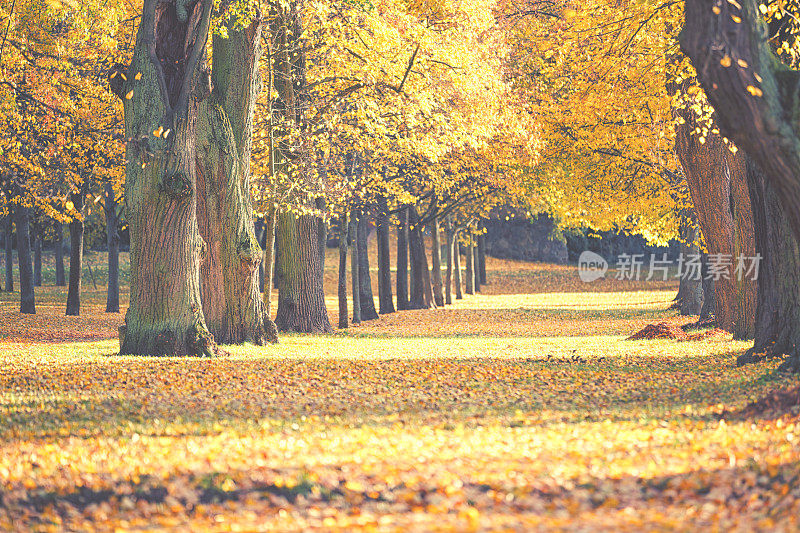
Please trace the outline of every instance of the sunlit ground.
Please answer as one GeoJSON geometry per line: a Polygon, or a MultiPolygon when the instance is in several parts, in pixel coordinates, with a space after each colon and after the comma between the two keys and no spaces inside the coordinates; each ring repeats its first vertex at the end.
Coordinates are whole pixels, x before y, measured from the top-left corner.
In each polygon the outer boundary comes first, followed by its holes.
{"type": "MultiPolygon", "coordinates": [[[[40,315],[22,318],[16,311],[18,294],[0,296],[0,529],[89,531],[159,527],[186,530],[515,530],[797,530],[800,513],[800,422],[794,414],[778,419],[747,420],[735,412],[772,389],[798,380],[773,373],[778,362],[735,368],[734,359],[749,345],[723,336],[696,342],[623,340],[646,324],[663,320],[686,323],[668,309],[675,285],[609,281],[582,285],[573,267],[493,261],[489,264],[489,286],[443,310],[400,312],[330,336],[285,335],[276,347],[232,347],[230,358],[188,359],[118,357],[115,334],[122,317],[104,314],[103,270],[97,291],[85,281],[84,317],[63,318],[64,291],[38,288],[40,315]]],[[[326,289],[335,294],[334,251],[327,260],[326,289]]],[[[336,300],[328,299],[334,325],[336,300]]]]}

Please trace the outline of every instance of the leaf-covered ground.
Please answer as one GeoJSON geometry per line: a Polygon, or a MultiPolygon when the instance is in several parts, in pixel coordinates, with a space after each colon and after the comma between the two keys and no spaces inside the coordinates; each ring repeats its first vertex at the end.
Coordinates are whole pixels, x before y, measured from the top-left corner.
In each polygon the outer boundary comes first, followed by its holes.
{"type": "Polygon", "coordinates": [[[444,310],[403,312],[330,336],[284,336],[276,347],[233,347],[231,357],[210,360],[119,357],[113,333],[121,317],[104,315],[102,290],[87,288],[84,318],[64,320],[61,295],[54,289],[40,289],[40,316],[21,319],[11,296],[0,295],[0,479],[0,530],[134,530],[155,527],[183,530],[533,530],[797,530],[800,511],[800,420],[792,410],[781,417],[746,418],[738,412],[753,400],[798,379],[773,373],[777,362],[736,368],[733,360],[748,344],[718,337],[696,342],[623,340],[643,326],[657,321],[684,322],[667,309],[675,287],[603,282],[600,288],[580,284],[573,268],[492,261],[485,291],[444,310]]]}

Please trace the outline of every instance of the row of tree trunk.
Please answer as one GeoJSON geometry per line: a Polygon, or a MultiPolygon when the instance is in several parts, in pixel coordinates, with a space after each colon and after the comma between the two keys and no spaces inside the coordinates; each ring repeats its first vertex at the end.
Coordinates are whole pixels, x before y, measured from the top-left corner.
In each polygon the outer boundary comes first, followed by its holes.
{"type": "Polygon", "coordinates": [[[396,279],[395,283],[397,304],[395,307],[392,289],[390,246],[390,214],[385,201],[378,201],[375,217],[378,266],[378,310],[375,309],[368,252],[368,227],[371,217],[367,208],[354,209],[339,218],[339,271],[338,282],[339,328],[348,327],[347,274],[348,247],[350,251],[350,272],[352,296],[352,324],[357,325],[363,321],[376,319],[381,314],[393,313],[397,310],[428,309],[452,304],[452,290],[455,286],[455,299],[461,299],[465,294],[473,294],[480,291],[480,286],[486,282],[485,253],[481,238],[469,237],[463,250],[466,261],[466,272],[462,278],[460,245],[457,238],[466,228],[456,228],[446,217],[445,274],[442,278],[442,253],[439,218],[433,217],[427,225],[431,235],[431,267],[429,267],[422,221],[415,206],[404,207],[398,211],[396,279]]]}
{"type": "MultiPolygon", "coordinates": [[[[13,228],[16,227],[16,235],[20,288],[20,312],[26,314],[36,314],[34,286],[42,286],[42,260],[44,233],[40,225],[31,223],[31,208],[18,204],[12,210],[13,216],[7,216],[3,224],[5,251],[5,290],[12,293],[14,289],[13,264],[13,228]]],[[[107,312],[119,313],[119,212],[112,185],[106,184],[104,203],[106,214],[108,261],[107,312]]],[[[84,233],[84,221],[76,216],[69,224],[70,237],[69,278],[66,312],[68,316],[80,316],[80,303],[84,233]]],[[[54,222],[55,286],[66,286],[63,249],[63,225],[59,222],[54,222]]],[[[70,198],[79,213],[83,207],[84,195],[80,193],[73,193],[70,198]]]]}

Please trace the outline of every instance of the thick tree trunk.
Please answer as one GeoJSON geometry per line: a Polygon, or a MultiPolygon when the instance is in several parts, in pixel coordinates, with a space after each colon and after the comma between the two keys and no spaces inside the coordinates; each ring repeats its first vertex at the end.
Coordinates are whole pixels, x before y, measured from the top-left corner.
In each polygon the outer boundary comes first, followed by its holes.
{"type": "Polygon", "coordinates": [[[409,305],[408,252],[408,242],[409,238],[408,227],[408,208],[403,208],[398,215],[399,222],[397,230],[397,269],[396,278],[397,300],[397,310],[407,310],[409,305]]]}
{"type": "Polygon", "coordinates": [[[395,312],[392,294],[392,283],[390,265],[391,260],[389,246],[390,223],[387,204],[385,198],[381,198],[379,202],[379,211],[376,220],[377,224],[378,274],[379,310],[380,314],[386,314],[395,312]]]}
{"type": "Polygon", "coordinates": [[[264,257],[263,261],[265,278],[264,283],[263,297],[264,305],[265,323],[274,328],[274,324],[271,320],[272,289],[274,288],[275,277],[274,272],[276,244],[276,235],[277,211],[273,206],[270,210],[265,222],[264,237],[264,257]]]}
{"type": "Polygon", "coordinates": [[[715,324],[719,327],[734,334],[738,338],[747,338],[752,335],[755,317],[756,281],[737,278],[734,271],[738,255],[752,256],[754,252],[752,213],[746,183],[746,163],[743,153],[732,154],[719,135],[709,132],[703,144],[693,132],[696,125],[693,111],[681,113],[684,123],[676,127],[676,152],[680,160],[709,255],[706,260],[724,267],[724,272],[713,280],[714,293],[701,311],[701,322],[707,321],[707,310],[713,302],[715,324]]]}
{"type": "Polygon", "coordinates": [[[445,304],[449,305],[452,304],[452,289],[453,267],[453,259],[454,237],[455,237],[450,217],[449,214],[446,218],[445,226],[446,244],[446,250],[447,254],[446,261],[445,292],[445,304]]]}
{"type": "Polygon", "coordinates": [[[54,228],[55,236],[54,241],[55,263],[55,285],[59,287],[66,285],[66,281],[64,265],[63,242],[63,227],[61,222],[54,222],[54,228]]]}
{"type": "Polygon", "coordinates": [[[19,269],[20,293],[20,313],[27,314],[36,314],[33,278],[33,269],[31,256],[29,228],[29,218],[30,208],[18,205],[14,208],[17,233],[17,252],[19,269]]]}
{"type": "Polygon", "coordinates": [[[758,291],[754,347],[737,360],[741,364],[757,361],[766,358],[788,354],[792,356],[787,365],[791,369],[797,370],[798,357],[797,347],[800,343],[800,250],[777,194],[755,162],[747,158],[747,174],[754,219],[756,252],[762,257],[758,272],[758,291]]]}
{"type": "Polygon", "coordinates": [[[718,292],[715,289],[716,282],[710,274],[709,265],[709,258],[707,252],[702,255],[702,287],[703,301],[700,313],[699,320],[700,324],[716,325],[717,295],[725,294],[722,291],[718,292]]]}
{"type": "Polygon", "coordinates": [[[348,239],[348,218],[346,210],[340,219],[339,242],[339,261],[337,293],[338,295],[339,317],[338,328],[343,329],[348,328],[349,324],[348,315],[347,284],[347,261],[348,247],[347,243],[348,239]]]}
{"type": "Polygon", "coordinates": [[[358,325],[362,323],[361,316],[360,289],[359,255],[358,250],[359,244],[357,236],[358,228],[358,210],[354,208],[351,213],[350,220],[348,226],[348,237],[351,250],[351,270],[353,302],[352,307],[353,307],[352,320],[353,325],[358,325]]]}
{"type": "MultiPolygon", "coordinates": [[[[66,309],[66,316],[80,316],[81,287],[82,264],[84,229],[84,222],[82,218],[73,218],[69,225],[70,235],[70,259],[69,284],[66,309]]],[[[80,192],[72,194],[72,201],[75,206],[75,210],[80,213],[84,204],[84,194],[80,192]]]]}
{"type": "Polygon", "coordinates": [[[13,267],[13,237],[12,233],[13,225],[13,218],[14,214],[12,206],[8,206],[9,212],[6,218],[4,226],[5,226],[5,263],[6,267],[5,274],[5,290],[8,292],[14,292],[13,267]]]}
{"type": "MultiPolygon", "coordinates": [[[[679,297],[678,303],[681,315],[686,316],[699,315],[702,307],[703,297],[702,280],[700,274],[692,270],[688,276],[684,265],[680,278],[679,297]]],[[[681,243],[680,248],[680,253],[685,263],[692,259],[700,258],[700,250],[699,245],[700,237],[696,220],[696,215],[693,210],[683,210],[680,220],[679,233],[681,243]]]]}
{"type": "Polygon", "coordinates": [[[117,203],[115,194],[112,183],[106,183],[104,187],[105,189],[105,206],[108,256],[108,272],[107,295],[106,312],[111,313],[119,313],[119,235],[118,226],[117,203]]]}
{"type": "Polygon", "coordinates": [[[470,235],[468,243],[465,248],[466,268],[466,286],[465,293],[471,295],[475,293],[474,258],[472,239],[472,235],[470,235]]]}
{"type": "Polygon", "coordinates": [[[42,286],[42,250],[43,242],[42,244],[43,233],[38,223],[32,223],[33,257],[33,268],[34,286],[42,286]]]}
{"type": "Polygon", "coordinates": [[[279,331],[290,331],[304,333],[327,333],[332,331],[325,303],[323,287],[322,268],[317,237],[318,225],[317,217],[310,215],[297,216],[291,212],[283,212],[279,215],[276,231],[276,238],[281,251],[279,257],[276,270],[279,294],[275,323],[279,331]]]}
{"type": "Polygon", "coordinates": [[[427,309],[431,307],[432,303],[432,295],[430,285],[430,278],[427,263],[427,256],[422,229],[416,207],[409,207],[409,244],[412,275],[411,293],[410,296],[409,309],[427,309]],[[428,287],[426,288],[426,278],[428,281],[428,287]]]}
{"type": "Polygon", "coordinates": [[[200,256],[205,244],[198,230],[196,209],[198,192],[197,178],[199,158],[196,134],[201,117],[201,108],[206,108],[211,84],[210,77],[203,71],[212,7],[211,0],[200,0],[189,6],[183,2],[177,3],[145,0],[132,61],[125,77],[114,74],[111,79],[112,89],[123,100],[127,143],[125,192],[126,212],[131,242],[130,302],[124,325],[121,329],[121,354],[163,355],[214,355],[218,350],[206,325],[200,297],[200,256]]]}
{"type": "MultiPolygon", "coordinates": [[[[265,240],[266,234],[264,221],[260,218],[256,218],[254,222],[255,231],[256,237],[264,253],[266,249],[265,240]]],[[[263,258],[259,265],[259,270],[258,274],[259,278],[259,290],[262,294],[264,292],[265,282],[264,260],[263,258]]]]}
{"type": "MultiPolygon", "coordinates": [[[[325,258],[327,243],[328,230],[326,220],[322,217],[318,217],[317,222],[317,239],[320,257],[321,270],[322,270],[324,276],[325,262],[325,258]]],[[[324,212],[326,208],[326,200],[322,197],[315,198],[315,203],[318,210],[324,212]]]]}
{"type": "Polygon", "coordinates": [[[441,248],[439,236],[440,231],[438,218],[434,217],[431,224],[432,238],[432,288],[434,301],[437,307],[444,307],[444,302],[441,271],[441,248]]]}
{"type": "Polygon", "coordinates": [[[259,59],[261,55],[261,21],[255,21],[238,32],[229,24],[227,38],[215,35],[213,41],[213,94],[201,105],[197,131],[197,185],[199,190],[197,212],[199,231],[207,246],[201,265],[201,294],[207,327],[219,344],[263,343],[269,340],[265,326],[265,315],[259,283],[258,269],[263,259],[263,252],[255,234],[254,213],[250,196],[250,167],[252,124],[256,100],[261,90],[259,59]]]}
{"type": "Polygon", "coordinates": [[[361,314],[361,320],[373,320],[379,317],[375,307],[371,281],[368,248],[368,216],[362,211],[358,221],[357,232],[359,267],[359,279],[361,314]]]}

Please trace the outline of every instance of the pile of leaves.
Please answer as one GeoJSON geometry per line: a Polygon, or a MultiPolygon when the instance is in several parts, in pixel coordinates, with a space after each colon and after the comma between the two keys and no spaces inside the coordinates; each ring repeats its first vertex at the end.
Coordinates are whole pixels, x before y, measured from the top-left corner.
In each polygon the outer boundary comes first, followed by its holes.
{"type": "Polygon", "coordinates": [[[664,322],[662,322],[655,324],[649,324],[639,331],[626,339],[628,340],[657,339],[684,339],[686,334],[681,327],[664,322]]]}
{"type": "Polygon", "coordinates": [[[789,387],[784,387],[774,391],[763,397],[747,405],[743,410],[738,413],[738,418],[757,418],[772,419],[787,415],[795,417],[800,413],[800,385],[789,387]]]}

